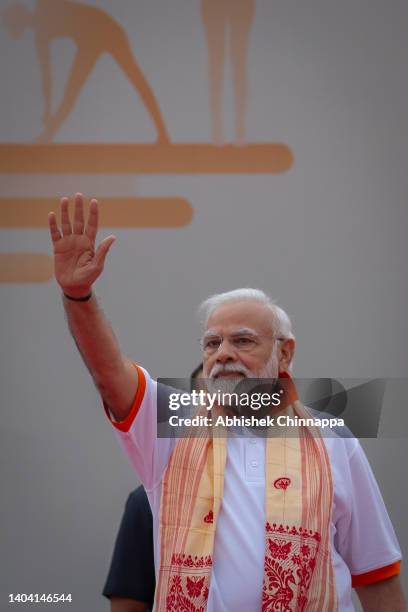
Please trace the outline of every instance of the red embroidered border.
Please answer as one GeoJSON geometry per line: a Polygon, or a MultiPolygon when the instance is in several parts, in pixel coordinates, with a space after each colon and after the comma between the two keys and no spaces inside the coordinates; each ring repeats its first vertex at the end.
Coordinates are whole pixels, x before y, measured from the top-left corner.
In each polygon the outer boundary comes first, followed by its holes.
{"type": "Polygon", "coordinates": [[[186,555],[182,553],[173,553],[171,561],[171,566],[175,565],[184,567],[195,568],[212,567],[212,557],[208,556],[200,557],[194,556],[194,558],[190,555],[186,555]]]}
{"type": "Polygon", "coordinates": [[[281,523],[279,526],[274,522],[271,527],[270,522],[266,522],[266,531],[270,533],[276,532],[280,534],[295,535],[306,537],[311,537],[320,543],[321,538],[320,534],[311,530],[308,530],[301,527],[297,528],[295,526],[289,527],[288,525],[284,526],[281,523]]]}

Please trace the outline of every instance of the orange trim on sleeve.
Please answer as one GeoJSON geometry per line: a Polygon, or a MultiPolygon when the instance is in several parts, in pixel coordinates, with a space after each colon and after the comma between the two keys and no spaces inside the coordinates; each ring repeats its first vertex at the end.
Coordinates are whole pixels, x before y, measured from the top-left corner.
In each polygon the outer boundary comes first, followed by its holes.
{"type": "Polygon", "coordinates": [[[111,416],[110,412],[108,408],[104,403],[105,412],[109,420],[115,428],[123,432],[128,432],[138,412],[145,394],[146,384],[146,379],[142,369],[135,364],[133,364],[137,372],[138,380],[138,385],[136,394],[131,408],[129,413],[126,418],[122,421],[115,421],[111,416]]]}
{"type": "Polygon", "coordinates": [[[400,569],[401,561],[397,561],[389,565],[358,575],[352,575],[352,587],[354,588],[371,584],[394,576],[400,574],[400,569]]]}

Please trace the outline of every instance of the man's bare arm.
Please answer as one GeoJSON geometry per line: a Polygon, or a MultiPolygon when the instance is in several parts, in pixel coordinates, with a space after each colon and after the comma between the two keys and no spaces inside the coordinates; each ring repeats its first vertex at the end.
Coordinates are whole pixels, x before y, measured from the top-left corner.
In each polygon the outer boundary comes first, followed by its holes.
{"type": "Polygon", "coordinates": [[[357,593],[361,603],[364,612],[407,612],[407,608],[403,592],[400,581],[399,576],[393,576],[393,577],[368,585],[356,588],[357,593]]]}
{"type": "MultiPolygon", "coordinates": [[[[137,374],[130,360],[122,355],[116,338],[111,327],[98,304],[96,299],[93,295],[88,301],[75,301],[64,297],[64,304],[70,329],[79,350],[104,400],[117,420],[123,420],[128,414],[137,390],[137,374]]],[[[49,213],[49,226],[54,249],[54,265],[56,279],[64,294],[77,300],[86,297],[92,290],[92,286],[103,270],[105,258],[115,237],[109,236],[103,240],[95,252],[95,245],[98,223],[98,207],[96,199],[91,201],[89,216],[86,225],[84,220],[83,197],[78,193],[75,198],[75,212],[72,226],[69,216],[67,198],[61,199],[61,230],[57,224],[55,213],[49,213]]]]}
{"type": "Polygon", "coordinates": [[[105,402],[117,420],[123,420],[127,415],[130,409],[137,390],[137,373],[131,361],[121,354],[117,340],[111,327],[97,301],[96,297],[92,296],[88,302],[77,302],[64,298],[64,304],[70,330],[80,353],[91,375],[105,402]]]}

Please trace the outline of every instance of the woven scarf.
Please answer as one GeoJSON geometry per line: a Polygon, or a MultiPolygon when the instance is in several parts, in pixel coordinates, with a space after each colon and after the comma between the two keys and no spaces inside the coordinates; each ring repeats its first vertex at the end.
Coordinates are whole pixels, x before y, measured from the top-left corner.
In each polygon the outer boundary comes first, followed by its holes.
{"type": "MultiPolygon", "coordinates": [[[[330,522],[333,494],[331,467],[323,438],[315,426],[299,426],[294,436],[267,437],[265,464],[265,545],[262,611],[297,612],[331,612],[337,610],[337,599],[331,554],[330,533],[330,522]]],[[[205,612],[210,585],[215,531],[223,494],[223,483],[227,449],[227,437],[210,435],[179,438],[164,474],[160,512],[160,566],[155,596],[155,612],[179,612],[184,609],[193,612],[205,612]]],[[[311,418],[310,412],[298,401],[293,382],[287,374],[285,415],[311,418]]]]}

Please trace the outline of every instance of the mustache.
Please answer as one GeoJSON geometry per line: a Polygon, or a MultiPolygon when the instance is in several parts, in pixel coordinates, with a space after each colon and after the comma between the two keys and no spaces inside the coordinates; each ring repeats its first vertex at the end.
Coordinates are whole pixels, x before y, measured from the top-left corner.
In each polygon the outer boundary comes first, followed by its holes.
{"type": "Polygon", "coordinates": [[[232,364],[226,363],[228,364],[223,364],[215,363],[208,375],[209,378],[212,379],[221,374],[228,373],[238,373],[243,375],[248,378],[254,378],[254,373],[242,364],[236,363],[232,364]]]}

